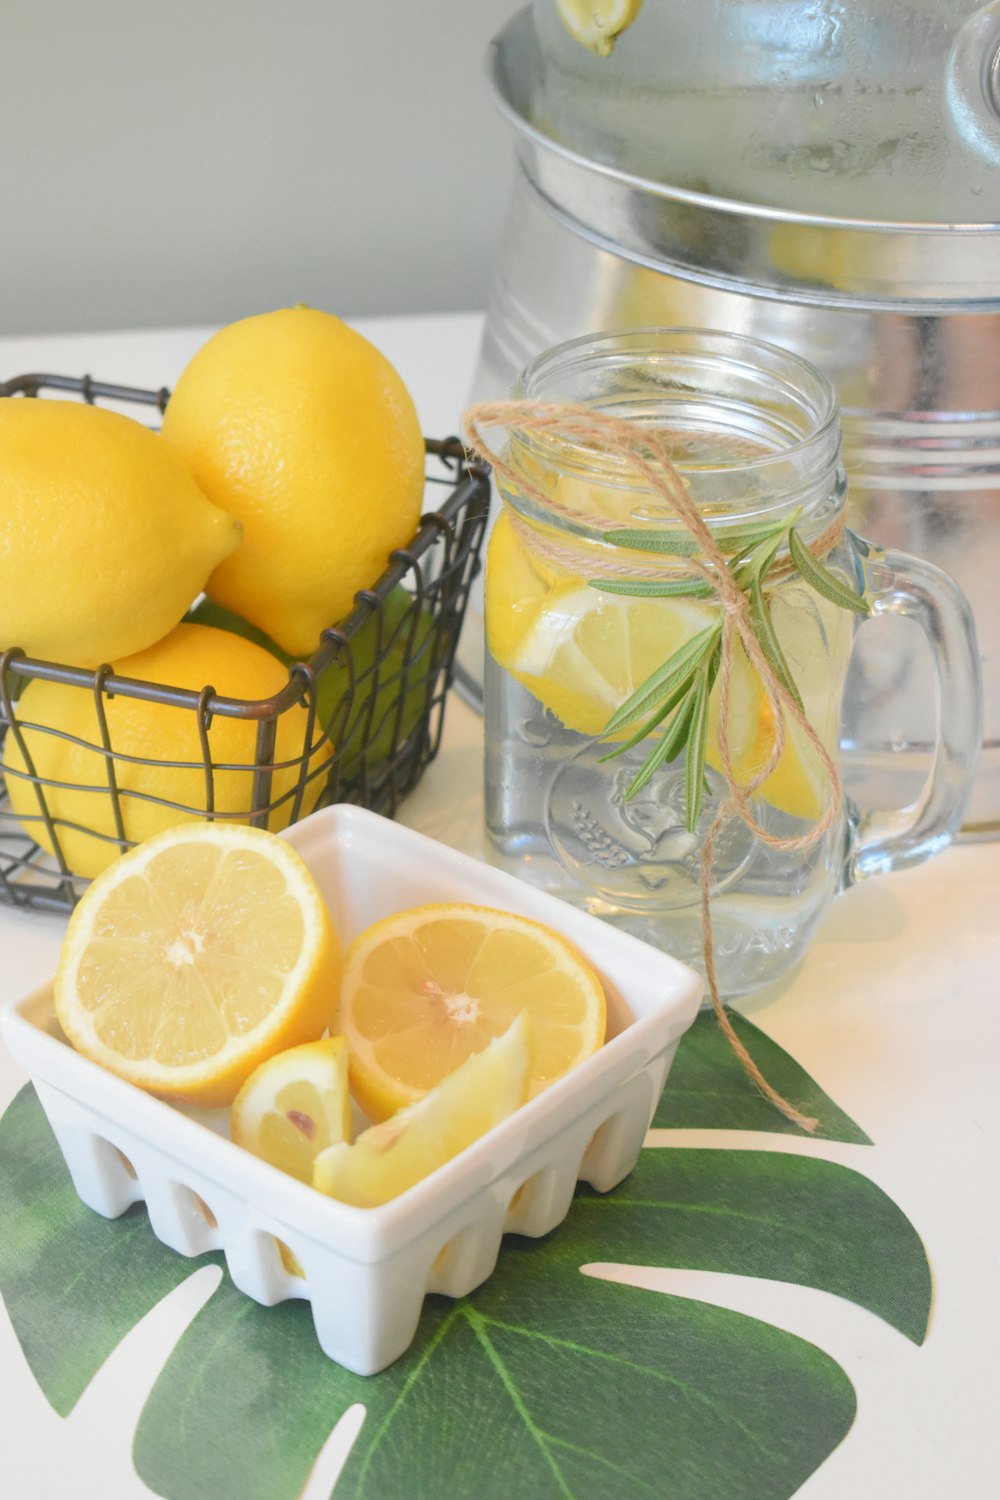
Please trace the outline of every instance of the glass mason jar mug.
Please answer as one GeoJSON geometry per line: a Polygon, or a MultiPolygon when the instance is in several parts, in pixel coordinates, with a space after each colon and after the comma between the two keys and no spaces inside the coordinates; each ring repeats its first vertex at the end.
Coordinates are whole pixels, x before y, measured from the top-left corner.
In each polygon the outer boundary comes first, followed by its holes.
{"type": "Polygon", "coordinates": [[[507,417],[508,443],[494,470],[503,505],[489,544],[486,574],[486,820],[496,863],[703,969],[702,880],[709,882],[715,972],[722,998],[737,998],[781,977],[805,952],[833,895],[858,878],[915,864],[942,848],[959,827],[980,743],[981,689],[972,615],[957,585],[929,563],[874,547],[841,525],[845,496],[836,395],[826,377],[798,357],[756,340],[699,330],[653,329],[572,340],[542,355],[519,380],[507,417]],[[937,667],[937,746],[932,770],[917,803],[894,812],[864,812],[836,800],[840,709],[853,641],[863,614],[911,615],[924,629],[937,667]],[[670,476],[711,533],[708,551],[670,500],[670,476]],[[668,463],[627,446],[611,417],[652,435],[668,463]],[[754,640],[722,627],[733,608],[733,584],[744,598],[754,640]],[[729,591],[717,585],[720,558],[729,573],[729,591]],[[702,854],[711,828],[712,850],[707,877],[702,854]]]}

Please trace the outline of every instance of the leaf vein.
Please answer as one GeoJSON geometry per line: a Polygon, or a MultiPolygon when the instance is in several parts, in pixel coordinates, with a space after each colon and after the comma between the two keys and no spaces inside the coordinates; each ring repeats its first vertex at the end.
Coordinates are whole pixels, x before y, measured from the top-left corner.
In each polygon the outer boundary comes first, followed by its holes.
{"type": "Polygon", "coordinates": [[[545,1459],[563,1495],[569,1500],[573,1500],[573,1496],[553,1455],[549,1450],[546,1436],[534,1421],[508,1371],[486,1332],[486,1325],[491,1320],[469,1307],[465,1307],[465,1315],[498,1376],[519,1417],[545,1459]]]}
{"type": "Polygon", "coordinates": [[[396,1398],[387,1410],[381,1422],[372,1435],[358,1472],[358,1495],[363,1493],[368,1468],[382,1439],[400,1407],[419,1378],[427,1362],[459,1314],[459,1308],[456,1304],[445,1316],[439,1328],[431,1338],[404,1382],[396,1398]]]}
{"type": "Polygon", "coordinates": [[[743,1433],[763,1454],[772,1452],[756,1432],[731,1414],[731,1410],[683,1380],[661,1369],[640,1364],[622,1355],[601,1350],[521,1325],[508,1324],[497,1318],[478,1315],[488,1322],[509,1332],[540,1340],[544,1343],[595,1359],[611,1362],[635,1373],[674,1387],[696,1402],[701,1404],[743,1433]]]}

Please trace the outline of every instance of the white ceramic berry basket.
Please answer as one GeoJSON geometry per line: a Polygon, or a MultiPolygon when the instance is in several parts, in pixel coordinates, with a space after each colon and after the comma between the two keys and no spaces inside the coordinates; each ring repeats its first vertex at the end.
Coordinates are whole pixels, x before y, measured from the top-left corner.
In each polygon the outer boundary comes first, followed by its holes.
{"type": "Polygon", "coordinates": [[[254,1157],[228,1140],[225,1111],[189,1111],[157,1100],[84,1059],[68,1045],[54,1017],[51,982],[6,1005],[0,1015],[3,1038],[34,1084],[82,1201],[111,1218],[144,1199],[153,1231],[163,1242],[188,1257],[222,1249],[233,1281],[246,1294],[268,1307],[293,1296],[310,1300],[319,1342],[327,1355],[358,1374],[375,1374],[404,1352],[414,1336],[426,1292],[461,1297],[485,1280],[494,1269],[504,1231],[544,1236],[566,1217],[578,1179],[608,1191],[632,1170],[680,1038],[698,1012],[702,981],[685,965],[502,872],[370,812],[342,804],[316,813],[284,834],[301,854],[318,882],[345,943],[375,919],[427,902],[462,900],[504,909],[547,923],[577,945],[603,977],[608,997],[608,1040],[601,1050],[429,1177],[384,1207],[368,1210],[338,1203],[254,1157]],[[305,1275],[290,1274],[281,1246],[290,1249],[305,1275]]]}

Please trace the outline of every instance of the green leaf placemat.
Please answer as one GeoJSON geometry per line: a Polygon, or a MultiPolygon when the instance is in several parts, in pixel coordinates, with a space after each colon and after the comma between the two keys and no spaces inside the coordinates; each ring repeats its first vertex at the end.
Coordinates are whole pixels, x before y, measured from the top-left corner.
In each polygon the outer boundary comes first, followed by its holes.
{"type": "MultiPolygon", "coordinates": [[[[531,1496],[597,1500],[619,1492],[668,1500],[786,1500],[844,1437],[854,1416],[854,1394],[847,1376],[820,1348],[757,1319],[689,1299],[581,1276],[581,1266],[601,1262],[702,1269],[795,1282],[852,1300],[919,1343],[927,1327],[931,1275],[917,1234],[899,1209],[860,1172],[810,1156],[776,1151],[672,1148],[645,1149],[631,1178],[605,1197],[582,1189],[565,1224],[542,1242],[507,1237],[494,1276],[461,1302],[428,1297],[415,1344],[391,1369],[365,1380],[322,1356],[305,1303],[262,1309],[223,1280],[182,1336],[153,1387],[138,1426],[133,1454],[140,1477],[165,1500],[297,1500],[320,1448],[344,1411],[360,1401],[368,1412],[336,1488],[337,1500],[531,1496]]],[[[66,1415],[109,1354],[143,1314],[204,1261],[188,1262],[157,1242],[140,1207],[109,1223],[78,1202],[34,1092],[28,1086],[0,1119],[0,1289],[35,1378],[58,1413],[66,1415]]],[[[785,1122],[731,1076],[721,1092],[713,1039],[701,1018],[683,1044],[656,1123],[781,1130],[785,1122]]],[[[779,1048],[760,1052],[760,1032],[741,1019],[741,1034],[778,1086],[819,1114],[829,1135],[858,1142],[868,1139],[779,1048]]]]}
{"type": "MultiPolygon", "coordinates": [[[[754,1087],[711,1012],[701,1012],[683,1039],[653,1122],[654,1127],[733,1129],[808,1135],[781,1114],[754,1087]]],[[[865,1132],[843,1112],[789,1054],[740,1014],[732,1010],[727,1013],[738,1037],[770,1083],[803,1112],[820,1120],[813,1138],[872,1144],[865,1132]]]]}

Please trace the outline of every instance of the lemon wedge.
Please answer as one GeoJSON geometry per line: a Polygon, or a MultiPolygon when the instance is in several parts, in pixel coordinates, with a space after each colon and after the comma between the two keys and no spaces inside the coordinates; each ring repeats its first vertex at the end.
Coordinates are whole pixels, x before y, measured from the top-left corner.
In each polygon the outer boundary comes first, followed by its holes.
{"type": "MultiPolygon", "coordinates": [[[[787,585],[769,595],[773,627],[801,697],[805,714],[830,756],[837,761],[841,708],[839,697],[831,685],[843,682],[853,634],[852,616],[803,586],[787,585]]],[[[728,733],[732,769],[738,785],[747,786],[766,765],[775,740],[775,715],[757,672],[737,642],[731,652],[728,733]]],[[[816,821],[829,804],[830,788],[823,762],[805,731],[785,714],[784,719],[784,744],[777,766],[756,794],[771,806],[801,820],[816,821]]],[[[716,770],[723,771],[718,735],[719,692],[717,687],[711,701],[706,759],[716,770]]]]}
{"type": "Polygon", "coordinates": [[[255,1155],[304,1182],[311,1183],[315,1158],[323,1149],[350,1139],[350,1106],[347,1047],[343,1037],[330,1037],[284,1050],[261,1064],[248,1078],[233,1101],[230,1118],[231,1140],[255,1155]]]}
{"type": "Polygon", "coordinates": [[[607,722],[633,692],[685,642],[715,622],[718,612],[713,606],[688,599],[630,597],[600,593],[579,577],[551,575],[547,582],[505,515],[500,516],[492,534],[487,562],[486,589],[486,627],[488,647],[495,660],[571,730],[589,736],[600,737],[607,722]]]}
{"type": "Polygon", "coordinates": [[[523,1013],[503,1034],[468,1059],[420,1099],[362,1133],[353,1144],[332,1145],[316,1157],[312,1185],[329,1196],[357,1206],[374,1207],[389,1201],[436,1170],[523,1104],[530,1080],[529,1027],[523,1013]]]}
{"type": "Polygon", "coordinates": [[[616,40],[635,20],[641,8],[642,0],[555,0],[557,13],[573,38],[598,56],[608,56],[613,50],[616,40]]]}

